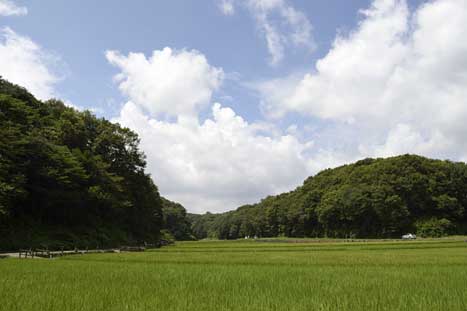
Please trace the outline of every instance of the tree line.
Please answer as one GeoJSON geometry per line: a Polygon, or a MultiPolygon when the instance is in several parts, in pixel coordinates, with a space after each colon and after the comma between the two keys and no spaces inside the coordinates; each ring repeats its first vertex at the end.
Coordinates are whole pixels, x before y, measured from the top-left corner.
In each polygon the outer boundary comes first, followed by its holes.
{"type": "Polygon", "coordinates": [[[305,180],[302,186],[290,192],[268,197],[255,204],[241,206],[237,210],[219,214],[189,215],[194,236],[200,238],[236,239],[247,236],[268,237],[322,237],[345,238],[386,238],[399,237],[405,233],[412,232],[424,236],[441,236],[449,234],[467,234],[467,164],[436,160],[414,155],[404,155],[384,159],[365,159],[352,164],[325,170],[305,180]]]}

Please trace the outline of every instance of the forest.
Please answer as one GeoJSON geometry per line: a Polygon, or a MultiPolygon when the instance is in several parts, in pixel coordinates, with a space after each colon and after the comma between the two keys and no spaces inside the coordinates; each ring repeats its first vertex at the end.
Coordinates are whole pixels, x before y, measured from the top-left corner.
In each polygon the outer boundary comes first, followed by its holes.
{"type": "Polygon", "coordinates": [[[0,247],[5,250],[26,247],[100,247],[147,242],[154,243],[160,238],[160,231],[163,224],[162,208],[163,204],[157,188],[149,175],[145,173],[146,164],[144,155],[138,148],[139,139],[135,133],[128,129],[96,117],[88,111],[81,112],[66,106],[58,100],[39,101],[26,90],[1,79],[0,84],[0,247]]]}
{"type": "Polygon", "coordinates": [[[302,185],[293,191],[265,198],[256,204],[241,206],[237,210],[219,214],[189,215],[192,225],[193,234],[199,239],[204,238],[234,239],[247,237],[321,237],[344,238],[399,238],[402,234],[411,232],[423,237],[436,237],[453,234],[467,234],[467,164],[436,160],[414,155],[403,155],[384,159],[365,159],[352,164],[322,171],[314,176],[307,178],[302,185]]]}
{"type": "Polygon", "coordinates": [[[383,159],[365,159],[352,164],[325,170],[306,179],[302,185],[290,192],[267,197],[255,204],[241,206],[235,210],[219,214],[207,213],[203,215],[189,214],[182,205],[161,197],[152,177],[145,172],[146,164],[144,153],[139,149],[139,138],[133,131],[94,115],[88,111],[78,111],[55,99],[41,102],[23,88],[0,78],[0,249],[6,250],[30,247],[105,247],[146,243],[157,243],[161,240],[226,239],[250,237],[323,237],[346,238],[392,238],[411,231],[422,236],[438,236],[467,233],[467,164],[430,159],[414,155],[405,155],[383,159]]]}

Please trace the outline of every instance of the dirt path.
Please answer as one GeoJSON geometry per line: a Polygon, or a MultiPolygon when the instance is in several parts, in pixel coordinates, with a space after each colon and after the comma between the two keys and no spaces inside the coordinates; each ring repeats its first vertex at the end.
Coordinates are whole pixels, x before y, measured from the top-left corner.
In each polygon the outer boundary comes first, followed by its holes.
{"type": "MultiPolygon", "coordinates": [[[[78,250],[56,251],[52,251],[48,252],[49,258],[53,258],[70,255],[75,255],[91,253],[118,253],[121,251],[118,249],[109,249],[107,250],[78,250]]],[[[12,252],[10,253],[0,253],[0,258],[20,258],[35,259],[39,258],[40,259],[47,258],[44,253],[35,255],[33,257],[29,252],[26,258],[25,256],[25,252],[12,252]],[[21,253],[21,258],[20,256],[21,253]]]]}
{"type": "Polygon", "coordinates": [[[19,258],[19,253],[0,253],[0,257],[13,258],[19,258]]]}

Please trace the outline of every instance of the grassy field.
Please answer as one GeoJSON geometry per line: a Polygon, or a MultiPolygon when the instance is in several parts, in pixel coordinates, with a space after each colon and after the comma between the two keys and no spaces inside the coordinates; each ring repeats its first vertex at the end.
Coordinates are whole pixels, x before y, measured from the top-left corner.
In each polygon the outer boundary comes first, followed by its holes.
{"type": "Polygon", "coordinates": [[[53,260],[42,259],[32,260],[6,259],[0,260],[0,310],[17,311],[40,310],[220,310],[442,310],[467,310],[467,244],[464,237],[438,240],[408,241],[344,242],[337,241],[290,243],[279,240],[273,242],[235,241],[185,242],[169,247],[142,253],[76,255],[53,260]]]}

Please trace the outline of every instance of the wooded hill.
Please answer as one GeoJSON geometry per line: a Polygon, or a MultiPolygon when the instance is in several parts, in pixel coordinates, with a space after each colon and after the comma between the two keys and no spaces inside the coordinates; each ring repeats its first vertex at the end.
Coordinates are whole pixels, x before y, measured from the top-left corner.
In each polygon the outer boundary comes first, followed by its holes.
{"type": "Polygon", "coordinates": [[[162,203],[157,187],[145,172],[145,156],[138,148],[139,140],[137,135],[128,129],[96,117],[88,111],[81,112],[66,106],[58,100],[39,101],[25,89],[0,79],[0,249],[7,250],[28,247],[105,247],[125,244],[152,243],[158,241],[163,224],[162,203]]]}
{"type": "Polygon", "coordinates": [[[234,211],[219,214],[189,215],[194,235],[198,238],[206,238],[235,239],[247,236],[270,237],[284,236],[291,237],[379,238],[400,237],[403,233],[413,232],[423,236],[440,236],[450,234],[467,234],[467,164],[447,161],[434,160],[414,155],[404,155],[385,159],[365,159],[352,164],[325,170],[305,180],[303,185],[293,191],[265,198],[259,203],[240,207],[234,211]]]}

